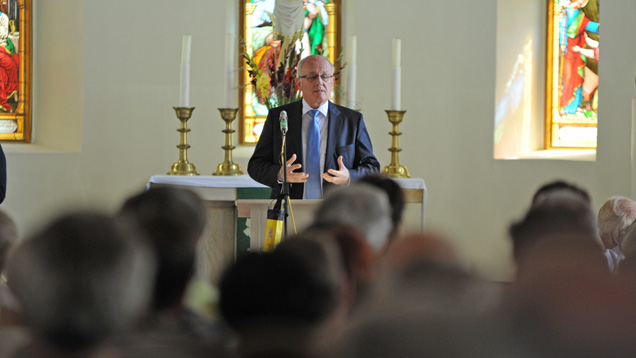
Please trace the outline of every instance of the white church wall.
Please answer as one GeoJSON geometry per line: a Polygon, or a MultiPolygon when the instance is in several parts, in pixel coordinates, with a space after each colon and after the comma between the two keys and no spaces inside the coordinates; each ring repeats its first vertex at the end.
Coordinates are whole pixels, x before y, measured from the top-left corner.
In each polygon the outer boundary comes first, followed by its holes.
{"type": "Polygon", "coordinates": [[[65,210],[84,203],[85,194],[84,185],[80,177],[81,158],[83,98],[82,82],[83,70],[83,2],[79,0],[33,1],[33,119],[34,125],[31,145],[2,143],[7,159],[7,196],[1,208],[13,217],[21,234],[25,235],[38,227],[43,221],[65,210]]]}
{"type": "MultiPolygon", "coordinates": [[[[497,1],[351,1],[355,13],[342,17],[354,20],[351,31],[358,36],[358,97],[381,165],[389,163],[390,126],[384,112],[390,105],[391,37],[402,38],[402,106],[407,112],[401,128],[401,162],[409,168],[412,176],[424,178],[428,187],[427,228],[448,234],[457,245],[468,266],[492,279],[508,279],[512,271],[506,230],[511,221],[521,217],[534,190],[544,182],[562,177],[589,190],[597,209],[608,196],[631,194],[630,139],[631,98],[636,98],[634,80],[636,49],[629,45],[636,30],[636,4],[631,0],[605,2],[601,11],[602,35],[613,40],[604,43],[601,66],[599,148],[596,163],[547,160],[497,161],[493,159],[494,104],[497,69],[497,1]]],[[[165,173],[178,157],[178,122],[171,107],[178,104],[179,66],[182,34],[192,33],[192,71],[191,104],[196,107],[189,125],[190,158],[201,174],[210,174],[223,159],[223,126],[217,108],[223,106],[223,48],[228,25],[225,8],[218,9],[219,2],[206,0],[64,1],[33,0],[38,8],[36,32],[35,145],[6,145],[9,168],[8,198],[1,208],[13,215],[24,233],[63,208],[80,204],[115,210],[128,195],[143,188],[150,175],[165,173]],[[66,63],[59,51],[71,51],[66,63]],[[71,39],[57,43],[52,39],[71,39]]],[[[253,146],[235,149],[234,160],[245,169],[253,146]]]]}

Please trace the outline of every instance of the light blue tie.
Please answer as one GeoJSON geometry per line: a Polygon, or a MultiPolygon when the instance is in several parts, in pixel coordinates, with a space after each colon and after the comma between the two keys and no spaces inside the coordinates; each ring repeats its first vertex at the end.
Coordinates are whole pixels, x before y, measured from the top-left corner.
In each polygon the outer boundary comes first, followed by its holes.
{"type": "Polygon", "coordinates": [[[311,117],[308,126],[307,135],[306,156],[305,161],[306,167],[306,171],[309,176],[306,183],[306,199],[321,199],[321,181],[320,154],[320,130],[318,122],[319,110],[311,110],[309,113],[311,117]]]}

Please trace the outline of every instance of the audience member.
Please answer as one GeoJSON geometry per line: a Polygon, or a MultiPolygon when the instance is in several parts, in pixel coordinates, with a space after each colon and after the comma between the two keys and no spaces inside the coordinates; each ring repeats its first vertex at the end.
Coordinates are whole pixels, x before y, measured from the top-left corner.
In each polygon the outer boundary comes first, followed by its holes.
{"type": "Polygon", "coordinates": [[[362,177],[357,181],[360,183],[364,183],[369,184],[382,190],[387,194],[391,208],[391,217],[393,225],[390,236],[391,240],[397,237],[402,221],[402,217],[405,205],[405,199],[403,190],[395,180],[387,176],[375,174],[376,175],[367,175],[362,177]]]}
{"type": "Polygon", "coordinates": [[[345,187],[338,187],[328,192],[316,210],[315,223],[321,225],[349,225],[360,231],[371,247],[377,252],[381,252],[386,248],[392,228],[391,209],[387,195],[382,191],[368,184],[360,183],[354,183],[345,187]]]}
{"type": "Polygon", "coordinates": [[[459,258],[452,244],[444,237],[427,233],[412,233],[398,239],[382,258],[381,267],[369,304],[371,312],[396,313],[402,314],[409,312],[427,313],[431,315],[458,315],[468,316],[494,309],[497,303],[498,287],[475,277],[460,266],[459,258]]]}
{"type": "Polygon", "coordinates": [[[7,281],[4,273],[6,264],[11,250],[15,247],[18,239],[17,230],[15,223],[4,211],[0,210],[0,357],[10,357],[24,345],[28,342],[28,333],[24,328],[22,319],[19,312],[19,306],[13,294],[7,285],[7,281]]]}
{"type": "Polygon", "coordinates": [[[396,269],[405,264],[415,260],[424,259],[453,263],[459,262],[459,257],[455,248],[447,238],[440,235],[429,233],[410,233],[400,237],[395,244],[388,251],[382,263],[390,269],[396,269]]]}
{"type": "Polygon", "coordinates": [[[602,248],[598,234],[596,219],[591,208],[591,203],[589,195],[584,189],[564,181],[559,180],[542,185],[534,194],[530,208],[523,219],[511,225],[509,229],[509,233],[513,243],[513,256],[518,265],[526,252],[534,245],[543,241],[554,242],[561,240],[581,240],[581,245],[589,245],[595,248],[602,248]]]}
{"type": "Polygon", "coordinates": [[[5,358],[20,358],[19,354],[23,351],[25,346],[29,343],[30,339],[28,330],[22,326],[12,326],[10,327],[4,327],[0,328],[0,357],[5,358]]]}
{"type": "Polygon", "coordinates": [[[266,253],[249,253],[239,257],[235,263],[229,266],[220,281],[220,313],[238,335],[238,351],[240,357],[310,357],[319,355],[327,338],[335,334],[339,320],[341,293],[340,281],[343,275],[342,269],[339,265],[341,259],[336,257],[338,252],[333,242],[294,237],[279,244],[274,251],[266,253]]]}
{"type": "Polygon", "coordinates": [[[437,315],[433,316],[419,312],[410,312],[406,314],[386,314],[367,317],[354,324],[330,356],[337,358],[365,358],[410,357],[465,358],[529,358],[534,356],[527,354],[514,346],[504,333],[504,327],[495,319],[488,317],[451,317],[443,315],[437,315]]]}
{"type": "Polygon", "coordinates": [[[543,204],[529,210],[521,221],[515,223],[510,226],[510,232],[513,242],[513,251],[515,258],[519,258],[523,253],[524,249],[540,240],[547,239],[557,239],[561,237],[579,236],[595,242],[601,249],[601,244],[598,238],[597,232],[596,221],[592,212],[587,204],[575,201],[566,202],[558,202],[551,204],[543,204]]]}
{"type": "Polygon", "coordinates": [[[137,335],[132,338],[135,340],[134,344],[127,344],[121,353],[121,358],[144,358],[148,357],[155,358],[226,358],[235,357],[224,346],[204,344],[191,337],[182,336],[171,334],[165,334],[161,332],[146,332],[142,335],[137,335]]]}
{"type": "Polygon", "coordinates": [[[620,247],[622,252],[626,258],[636,257],[636,221],[634,221],[625,231],[620,247]]]}
{"type": "Polygon", "coordinates": [[[499,288],[494,283],[488,283],[473,276],[459,266],[459,258],[450,242],[441,236],[424,233],[414,233],[397,239],[382,258],[381,268],[369,301],[358,310],[348,333],[344,337],[333,356],[340,357],[418,357],[422,356],[451,357],[494,357],[496,352],[502,352],[502,356],[514,356],[512,351],[504,346],[503,336],[489,315],[493,313],[499,302],[499,288]]]}
{"type": "MultiPolygon", "coordinates": [[[[556,255],[568,256],[569,251],[560,251],[565,247],[569,249],[571,245],[583,248],[595,253],[601,260],[605,260],[603,256],[603,248],[597,233],[596,220],[589,206],[584,202],[576,200],[545,203],[528,211],[525,217],[520,221],[511,225],[509,232],[513,242],[513,255],[516,262],[518,271],[523,271],[524,269],[533,270],[533,266],[529,266],[525,263],[533,261],[525,259],[537,251],[532,248],[542,243],[543,247],[552,247],[556,255]]],[[[605,266],[607,271],[607,262],[605,266]]]]}
{"type": "Polygon", "coordinates": [[[598,225],[599,235],[606,250],[605,253],[610,264],[610,271],[615,272],[619,263],[625,257],[621,250],[621,244],[626,230],[636,218],[636,202],[627,197],[619,196],[613,196],[606,201],[600,209],[598,213],[598,225]]]}
{"type": "Polygon", "coordinates": [[[184,305],[184,296],[194,274],[197,245],[206,226],[206,212],[202,199],[192,191],[167,186],[151,188],[128,199],[120,210],[120,217],[136,224],[146,235],[157,257],[158,266],[152,303],[153,310],[150,316],[149,329],[167,333],[182,334],[211,342],[222,339],[223,331],[221,326],[184,305]]]}
{"type": "Polygon", "coordinates": [[[502,307],[502,312],[509,322],[508,339],[520,341],[536,357],[603,357],[609,355],[613,357],[633,357],[636,353],[636,346],[632,343],[636,331],[636,285],[610,274],[603,259],[598,259],[598,252],[587,249],[578,242],[573,241],[556,243],[562,247],[555,248],[555,244],[545,242],[533,247],[534,253],[528,257],[527,267],[532,268],[525,271],[507,290],[502,307]]]}
{"type": "Polygon", "coordinates": [[[0,327],[12,326],[20,324],[19,310],[19,306],[9,289],[6,283],[6,278],[4,274],[5,264],[9,255],[10,250],[14,247],[17,242],[18,238],[17,228],[15,222],[4,211],[0,210],[0,297],[0,327]]]}
{"type": "Polygon", "coordinates": [[[334,240],[338,248],[346,278],[343,290],[343,300],[350,309],[354,309],[367,293],[368,287],[375,273],[376,259],[375,253],[358,230],[352,227],[344,225],[315,225],[308,228],[300,237],[309,237],[318,240],[334,240]]]}
{"type": "MultiPolygon", "coordinates": [[[[619,274],[624,273],[625,274],[620,276],[626,276],[633,277],[636,273],[636,220],[625,230],[620,247],[621,251],[624,255],[624,259],[619,263],[619,274]]],[[[634,281],[636,284],[636,279],[634,281]]]]}
{"type": "Polygon", "coordinates": [[[68,214],[54,221],[42,230],[20,244],[10,258],[7,268],[9,285],[21,306],[23,316],[32,334],[32,341],[19,353],[17,357],[99,357],[108,353],[112,349],[107,341],[117,335],[126,334],[141,318],[147,306],[155,264],[147,249],[133,235],[131,229],[103,214],[86,212],[79,214],[68,214]]]}
{"type": "Polygon", "coordinates": [[[543,185],[536,191],[532,199],[531,209],[543,204],[573,200],[578,200],[582,201],[591,207],[591,200],[589,195],[586,190],[575,185],[561,180],[557,180],[543,185]]]}

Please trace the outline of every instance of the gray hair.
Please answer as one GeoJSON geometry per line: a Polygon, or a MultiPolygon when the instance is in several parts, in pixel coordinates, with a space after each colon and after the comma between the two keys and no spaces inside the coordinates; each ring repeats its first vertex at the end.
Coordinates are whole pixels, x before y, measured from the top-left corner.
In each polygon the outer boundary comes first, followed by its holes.
{"type": "Polygon", "coordinates": [[[612,242],[616,245],[620,245],[627,229],[636,218],[636,202],[627,197],[621,196],[613,196],[607,200],[599,210],[598,215],[598,225],[599,233],[602,239],[606,237],[608,241],[612,242]]]}
{"type": "Polygon", "coordinates": [[[40,232],[19,244],[8,263],[7,271],[9,286],[16,296],[30,329],[40,338],[53,345],[68,350],[87,349],[95,346],[116,333],[129,329],[132,323],[144,310],[149,300],[154,274],[155,263],[149,249],[140,242],[130,229],[107,215],[89,212],[78,214],[68,214],[54,221],[40,232]]]}
{"type": "Polygon", "coordinates": [[[338,187],[328,192],[316,211],[315,220],[316,224],[339,224],[352,226],[361,232],[371,247],[378,251],[385,245],[392,229],[391,209],[387,195],[382,191],[368,184],[358,183],[345,187],[338,187]]]}

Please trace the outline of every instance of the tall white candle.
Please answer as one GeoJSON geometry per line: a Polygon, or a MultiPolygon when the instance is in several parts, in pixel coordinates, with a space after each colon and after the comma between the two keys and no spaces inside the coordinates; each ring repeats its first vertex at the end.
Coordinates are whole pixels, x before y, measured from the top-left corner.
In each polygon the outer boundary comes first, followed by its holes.
{"type": "Polygon", "coordinates": [[[352,65],[357,65],[357,40],[356,35],[352,35],[351,34],[349,48],[350,46],[350,61],[352,65]]]}
{"type": "Polygon", "coordinates": [[[395,38],[394,37],[392,44],[392,61],[393,67],[401,67],[401,39],[395,38]]]}
{"type": "Polygon", "coordinates": [[[225,108],[236,108],[235,103],[235,91],[236,87],[235,80],[235,52],[236,35],[232,33],[228,33],[226,37],[225,50],[225,108]]]}
{"type": "Polygon", "coordinates": [[[190,64],[191,42],[191,35],[186,33],[183,37],[182,46],[182,53],[180,71],[180,90],[179,107],[189,107],[190,87],[190,64]]]}
{"type": "Polygon", "coordinates": [[[356,70],[357,65],[350,65],[348,69],[347,87],[347,107],[352,109],[356,109],[356,75],[357,68],[356,70]]]}
{"type": "Polygon", "coordinates": [[[401,110],[401,40],[396,38],[397,39],[393,39],[392,64],[393,64],[392,71],[392,96],[391,109],[396,111],[401,110]]]}
{"type": "Polygon", "coordinates": [[[357,58],[357,40],[355,34],[350,37],[349,49],[350,53],[350,64],[348,70],[347,87],[347,105],[349,108],[356,109],[356,86],[357,64],[356,66],[357,58]]]}

